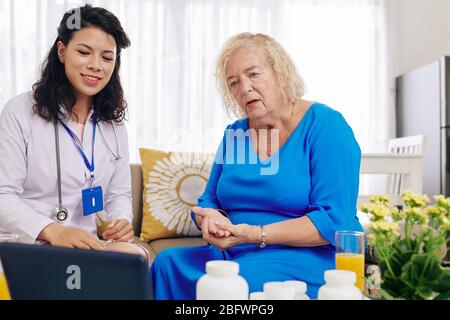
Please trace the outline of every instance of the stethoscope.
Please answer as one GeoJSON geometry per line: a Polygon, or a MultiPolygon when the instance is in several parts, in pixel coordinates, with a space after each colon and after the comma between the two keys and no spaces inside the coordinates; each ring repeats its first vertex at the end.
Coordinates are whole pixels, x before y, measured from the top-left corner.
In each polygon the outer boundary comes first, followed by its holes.
{"type": "MultiPolygon", "coordinates": [[[[61,187],[61,175],[60,152],[59,139],[58,120],[54,119],[55,142],[56,150],[57,174],[57,183],[58,201],[58,205],[55,209],[53,214],[55,219],[61,222],[65,221],[69,214],[67,209],[63,205],[61,187]]],[[[119,143],[114,125],[111,122],[110,125],[112,126],[116,144],[116,152],[113,152],[106,139],[104,135],[100,125],[98,125],[99,132],[103,142],[106,147],[115,160],[121,159],[119,143]]]]}
{"type": "Polygon", "coordinates": [[[113,152],[108,143],[104,135],[100,124],[98,124],[98,129],[101,136],[103,142],[106,147],[115,160],[117,160],[121,159],[119,144],[116,132],[115,127],[111,122],[110,124],[112,127],[115,139],[116,147],[116,153],[113,152]]]}

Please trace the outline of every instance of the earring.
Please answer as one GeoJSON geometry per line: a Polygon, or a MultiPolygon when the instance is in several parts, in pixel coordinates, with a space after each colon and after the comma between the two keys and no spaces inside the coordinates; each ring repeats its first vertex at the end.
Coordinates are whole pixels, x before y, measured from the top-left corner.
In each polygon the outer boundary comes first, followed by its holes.
{"type": "Polygon", "coordinates": [[[60,56],[59,55],[59,59],[61,63],[64,63],[64,59],[60,56]]]}

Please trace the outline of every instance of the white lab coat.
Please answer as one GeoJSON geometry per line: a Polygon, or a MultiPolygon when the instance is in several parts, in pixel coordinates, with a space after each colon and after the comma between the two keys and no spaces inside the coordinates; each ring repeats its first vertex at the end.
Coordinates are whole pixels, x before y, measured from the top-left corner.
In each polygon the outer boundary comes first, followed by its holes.
{"type": "MultiPolygon", "coordinates": [[[[35,243],[37,237],[44,227],[54,221],[54,211],[58,204],[56,152],[53,122],[44,120],[33,112],[34,100],[30,91],[12,99],[6,104],[0,116],[0,230],[19,234],[19,241],[23,243],[35,243]]],[[[116,140],[112,125],[105,122],[99,122],[94,143],[95,175],[95,184],[101,186],[103,190],[104,207],[108,220],[125,218],[132,222],[131,183],[128,150],[127,132],[124,125],[114,125],[117,138],[116,140]],[[100,135],[100,126],[107,143],[112,151],[111,153],[100,135]],[[117,144],[119,148],[120,159],[115,159],[113,153],[117,154],[117,144]]],[[[95,214],[84,216],[82,210],[81,191],[89,186],[89,173],[82,158],[64,127],[59,123],[59,131],[63,206],[69,210],[69,217],[60,224],[81,228],[96,235],[95,214]]],[[[92,128],[91,112],[84,128],[82,145],[87,158],[91,162],[92,128]]],[[[76,133],[75,127],[68,118],[64,122],[76,133]]]]}

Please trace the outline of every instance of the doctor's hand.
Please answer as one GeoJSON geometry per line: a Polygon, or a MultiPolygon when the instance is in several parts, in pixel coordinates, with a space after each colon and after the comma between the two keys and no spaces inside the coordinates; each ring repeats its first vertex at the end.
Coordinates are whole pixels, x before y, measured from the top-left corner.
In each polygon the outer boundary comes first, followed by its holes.
{"type": "Polygon", "coordinates": [[[208,232],[218,238],[231,236],[229,231],[218,229],[215,222],[229,222],[231,221],[217,210],[212,208],[202,208],[197,206],[193,206],[192,211],[194,212],[197,223],[201,228],[203,233],[204,228],[203,224],[203,220],[208,217],[208,224],[204,226],[208,232]]]}
{"type": "Polygon", "coordinates": [[[82,229],[73,227],[63,226],[58,223],[54,222],[46,226],[39,234],[38,239],[41,240],[47,241],[53,246],[73,248],[100,250],[105,250],[103,245],[97,237],[86,231],[82,229]]]}
{"type": "Polygon", "coordinates": [[[132,242],[134,238],[134,233],[133,228],[130,222],[126,219],[118,219],[116,220],[111,220],[108,225],[106,231],[102,235],[103,239],[108,240],[113,240],[119,242],[132,242]]]}

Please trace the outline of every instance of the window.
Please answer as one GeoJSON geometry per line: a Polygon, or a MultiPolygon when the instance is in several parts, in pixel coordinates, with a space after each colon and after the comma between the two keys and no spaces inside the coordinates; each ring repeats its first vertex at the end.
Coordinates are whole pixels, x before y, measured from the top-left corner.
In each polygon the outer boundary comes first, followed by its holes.
{"type": "MultiPolygon", "coordinates": [[[[131,162],[139,162],[138,148],[144,146],[166,150],[215,152],[226,124],[232,121],[223,110],[214,77],[214,63],[222,45],[232,35],[245,31],[266,33],[278,40],[291,56],[306,84],[308,92],[305,98],[326,103],[342,113],[352,127],[363,151],[385,151],[387,140],[392,129],[390,113],[393,99],[386,77],[383,0],[270,0],[264,1],[232,0],[109,0],[105,1],[89,1],[94,5],[103,6],[117,15],[131,40],[132,46],[123,52],[121,76],[129,106],[128,125],[131,162]]],[[[87,1],[67,1],[35,0],[17,1],[0,1],[0,67],[0,109],[13,96],[29,89],[37,78],[40,65],[56,37],[56,28],[65,10],[84,4],[87,1]]]]}

